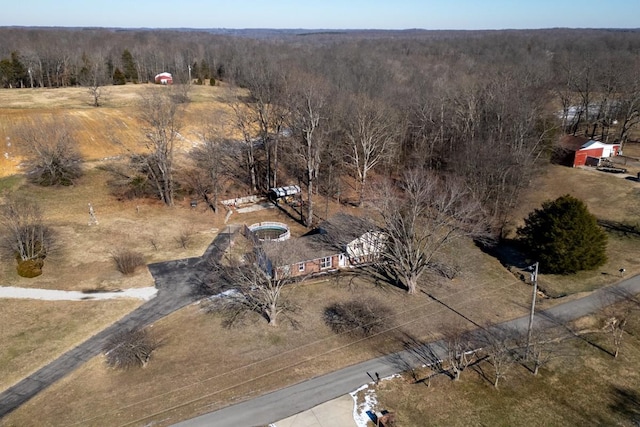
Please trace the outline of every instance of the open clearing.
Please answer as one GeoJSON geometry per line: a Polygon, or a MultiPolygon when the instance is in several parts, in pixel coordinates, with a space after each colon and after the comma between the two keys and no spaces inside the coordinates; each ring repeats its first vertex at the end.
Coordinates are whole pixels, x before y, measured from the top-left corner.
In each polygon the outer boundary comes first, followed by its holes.
{"type": "MultiPolygon", "coordinates": [[[[223,329],[221,317],[203,314],[195,304],[154,323],[152,330],[163,342],[146,369],[120,372],[107,369],[101,357],[95,358],[0,421],[1,425],[146,425],[164,425],[361,361],[400,349],[408,342],[436,339],[442,326],[461,321],[451,308],[478,324],[494,323],[527,313],[531,288],[507,271],[498,261],[469,242],[462,242],[452,253],[462,273],[452,281],[429,277],[429,291],[440,303],[423,293],[409,298],[401,291],[338,275],[293,286],[288,295],[300,308],[297,329],[284,323],[274,329],[261,321],[234,329],[223,329]],[[322,311],[328,304],[366,294],[383,301],[395,310],[388,332],[360,341],[332,334],[322,321],[322,311]]],[[[0,181],[0,188],[25,192],[41,201],[46,216],[59,236],[59,250],[46,260],[43,275],[35,279],[18,278],[13,262],[3,262],[0,271],[1,285],[68,290],[111,290],[149,286],[153,281],[147,269],[139,269],[135,275],[126,278],[116,271],[109,253],[123,246],[142,253],[148,263],[201,255],[223,224],[224,212],[215,215],[203,207],[189,208],[189,199],[182,200],[172,209],[153,201],[118,202],[107,190],[108,172],[94,167],[103,158],[123,154],[118,145],[111,144],[111,128],[123,140],[137,142],[141,136],[132,117],[136,92],[150,88],[146,85],[115,86],[104,109],[90,108],[83,89],[50,89],[35,98],[29,90],[0,91],[0,100],[5,107],[0,113],[30,119],[41,114],[60,114],[80,121],[91,133],[81,133],[81,148],[91,162],[85,177],[74,187],[45,189],[24,183],[23,179],[10,177],[0,181]],[[88,226],[88,202],[93,204],[100,225],[88,226]],[[188,247],[183,249],[176,238],[186,231],[191,237],[188,247]]],[[[0,386],[4,389],[135,308],[140,301],[57,302],[0,300],[1,345],[0,350],[0,386]]],[[[636,217],[639,182],[599,172],[553,166],[535,184],[517,212],[515,224],[543,201],[568,193],[583,199],[598,218],[620,223],[636,217]]],[[[624,265],[628,274],[640,274],[640,253],[637,234],[611,233],[608,262],[602,269],[570,277],[540,276],[540,285],[554,295],[566,293],[575,295],[618,280],[617,270],[624,265]]],[[[193,103],[188,105],[187,128],[194,138],[208,112],[226,114],[222,102],[228,94],[222,88],[194,87],[193,103]]],[[[290,223],[294,237],[305,229],[274,208],[245,214],[232,214],[229,223],[252,223],[271,220],[290,223]]],[[[11,154],[8,159],[0,158],[0,173],[11,174],[18,164],[18,155],[11,154]]],[[[6,141],[18,119],[0,122],[0,136],[6,141]]],[[[329,211],[363,212],[329,203],[329,211]]],[[[541,309],[565,299],[540,301],[541,309]]],[[[191,143],[185,136],[185,149],[191,143]]]]}
{"type": "MultiPolygon", "coordinates": [[[[144,140],[144,134],[136,117],[137,112],[137,103],[144,94],[154,91],[165,91],[173,88],[149,84],[128,85],[122,86],[108,86],[104,106],[97,108],[91,106],[91,97],[85,88],[47,88],[0,90],[0,140],[2,144],[0,155],[0,177],[7,176],[20,171],[20,164],[23,160],[17,132],[22,124],[41,121],[48,123],[67,123],[72,129],[81,153],[86,162],[126,155],[130,151],[139,151],[144,140]]],[[[228,103],[243,91],[222,85],[212,87],[193,85],[189,91],[190,103],[184,105],[183,126],[181,133],[182,149],[188,149],[199,141],[199,136],[207,128],[213,126],[217,131],[232,134],[230,109],[228,103]]]]}

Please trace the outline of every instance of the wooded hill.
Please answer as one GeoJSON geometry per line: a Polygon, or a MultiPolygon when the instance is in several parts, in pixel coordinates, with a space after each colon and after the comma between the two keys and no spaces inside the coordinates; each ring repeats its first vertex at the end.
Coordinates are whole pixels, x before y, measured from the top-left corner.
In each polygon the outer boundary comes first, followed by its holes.
{"type": "Polygon", "coordinates": [[[248,89],[248,96],[237,96],[227,104],[235,113],[232,125],[245,144],[226,151],[235,166],[225,172],[248,187],[265,190],[292,180],[307,185],[311,205],[311,192],[341,199],[348,191],[344,177],[354,184],[356,204],[368,198],[371,176],[399,176],[403,170],[418,168],[461,179],[481,203],[497,231],[501,230],[508,215],[536,170],[547,162],[561,133],[571,133],[623,144],[632,137],[640,117],[640,31],[627,30],[419,31],[360,31],[330,32],[248,31],[231,35],[213,31],[31,28],[0,28],[0,85],[9,88],[84,86],[93,91],[119,83],[150,83],[158,72],[171,72],[176,82],[199,84],[225,84],[248,89]]]}

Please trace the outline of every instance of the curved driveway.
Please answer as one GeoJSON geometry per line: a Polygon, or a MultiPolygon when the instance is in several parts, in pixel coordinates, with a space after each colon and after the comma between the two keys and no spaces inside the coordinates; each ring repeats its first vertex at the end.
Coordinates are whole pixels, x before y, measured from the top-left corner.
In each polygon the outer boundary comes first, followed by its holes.
{"type": "Polygon", "coordinates": [[[156,297],[142,305],[115,323],[59,357],[0,394],[0,418],[11,412],[41,391],[77,368],[93,357],[100,355],[108,338],[118,331],[142,328],[183,307],[198,300],[202,295],[199,291],[203,279],[209,272],[210,263],[218,261],[228,246],[232,235],[236,228],[227,227],[223,232],[219,233],[202,257],[198,257],[152,264],[148,266],[154,278],[158,292],[156,297]]]}

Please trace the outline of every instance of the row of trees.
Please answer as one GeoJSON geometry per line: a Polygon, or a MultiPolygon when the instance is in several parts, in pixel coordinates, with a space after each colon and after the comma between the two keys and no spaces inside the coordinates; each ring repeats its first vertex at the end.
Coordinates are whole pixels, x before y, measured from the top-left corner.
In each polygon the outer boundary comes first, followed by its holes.
{"type": "MultiPolygon", "coordinates": [[[[128,49],[124,49],[117,61],[98,53],[83,53],[79,61],[66,64],[46,64],[38,63],[36,69],[19,51],[12,51],[10,57],[0,60],[0,84],[5,88],[63,87],[70,86],[121,85],[128,83],[144,83],[153,82],[156,74],[162,71],[176,69],[174,67],[151,69],[141,69],[128,49]],[[54,65],[55,69],[49,69],[54,65]]],[[[187,83],[189,76],[201,83],[218,75],[211,71],[207,61],[203,59],[187,65],[188,72],[186,76],[178,71],[176,80],[182,79],[187,83]]]]}
{"type": "Polygon", "coordinates": [[[81,31],[69,29],[13,29],[2,28],[0,32],[3,36],[0,45],[0,83],[4,87],[48,87],[87,86],[89,80],[97,76],[103,85],[117,83],[122,79],[126,82],[151,82],[157,73],[164,71],[171,72],[177,81],[187,82],[189,76],[189,65],[193,79],[216,77],[225,71],[216,64],[219,53],[218,40],[227,40],[210,34],[196,32],[186,33],[167,31],[118,31],[91,29],[81,31]]]}

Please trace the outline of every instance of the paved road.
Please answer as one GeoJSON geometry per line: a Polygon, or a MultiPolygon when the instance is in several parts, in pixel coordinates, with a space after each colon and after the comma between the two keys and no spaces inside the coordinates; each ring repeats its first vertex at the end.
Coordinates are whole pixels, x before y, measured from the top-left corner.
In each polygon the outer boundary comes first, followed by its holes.
{"type": "Polygon", "coordinates": [[[230,243],[231,235],[236,228],[228,227],[219,234],[202,256],[198,257],[152,264],[148,266],[154,278],[158,293],[156,297],[138,308],[112,325],[87,340],[0,394],[0,418],[11,412],[44,389],[65,376],[92,358],[100,354],[106,342],[111,335],[119,331],[145,327],[167,315],[201,298],[200,286],[203,279],[208,273],[210,263],[218,261],[230,243]]]}
{"type": "MultiPolygon", "coordinates": [[[[413,366],[419,366],[431,361],[445,358],[445,349],[442,342],[438,341],[401,352],[371,360],[319,377],[213,412],[176,424],[177,427],[229,427],[266,425],[286,418],[348,393],[373,380],[376,371],[382,378],[403,371],[413,366]]],[[[603,306],[628,296],[640,293],[640,276],[635,276],[624,281],[613,287],[597,291],[586,297],[565,303],[536,314],[535,324],[542,327],[561,324],[594,312],[603,306]]],[[[497,328],[506,328],[527,331],[530,316],[526,316],[494,326],[497,328]]]]}

